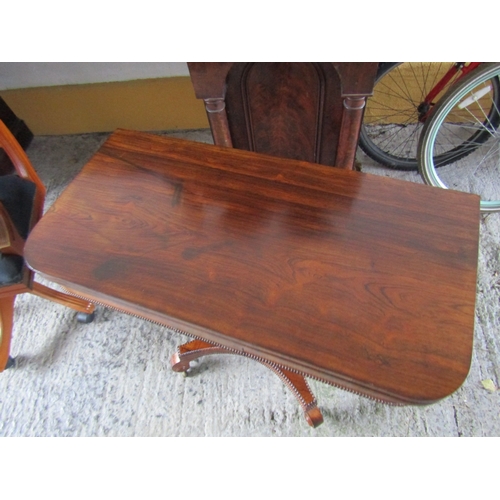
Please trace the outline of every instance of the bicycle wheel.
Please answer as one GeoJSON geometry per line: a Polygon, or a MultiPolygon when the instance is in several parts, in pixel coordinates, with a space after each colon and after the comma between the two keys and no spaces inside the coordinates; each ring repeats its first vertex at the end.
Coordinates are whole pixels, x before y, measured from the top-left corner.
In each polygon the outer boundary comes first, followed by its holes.
{"type": "MultiPolygon", "coordinates": [[[[424,103],[425,98],[447,72],[455,63],[381,63],[377,74],[373,96],[368,99],[363,123],[360,133],[359,145],[366,154],[377,162],[390,168],[402,170],[417,170],[417,147],[423,125],[422,119],[433,105],[424,103]]],[[[443,95],[457,80],[462,74],[458,73],[448,82],[436,99],[443,95]]],[[[439,165],[444,165],[453,159],[443,150],[439,159],[439,165]]],[[[500,101],[500,85],[498,79],[494,84],[500,101]]],[[[464,148],[463,153],[470,154],[470,148],[464,148]]],[[[474,141],[480,142],[481,136],[474,141]]]]}
{"type": "Polygon", "coordinates": [[[497,102],[498,94],[495,84],[500,76],[500,63],[485,63],[465,77],[443,97],[435,107],[424,126],[418,148],[418,159],[421,175],[426,183],[436,187],[447,188],[478,194],[481,198],[481,212],[500,211],[500,133],[498,129],[500,118],[500,107],[497,102]],[[438,159],[444,150],[450,157],[446,166],[440,165],[438,159]],[[468,149],[472,154],[465,158],[464,149],[468,149]]]}

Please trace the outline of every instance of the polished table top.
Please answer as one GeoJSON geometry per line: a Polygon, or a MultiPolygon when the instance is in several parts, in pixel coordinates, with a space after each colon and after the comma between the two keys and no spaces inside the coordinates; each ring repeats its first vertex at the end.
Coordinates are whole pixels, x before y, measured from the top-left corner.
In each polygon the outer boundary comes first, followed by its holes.
{"type": "Polygon", "coordinates": [[[120,130],[114,133],[82,170],[31,233],[24,253],[30,266],[49,279],[95,300],[181,330],[189,334],[281,365],[309,376],[387,401],[418,404],[432,403],[452,393],[463,383],[469,371],[473,341],[479,220],[479,197],[366,174],[142,133],[120,130]]]}

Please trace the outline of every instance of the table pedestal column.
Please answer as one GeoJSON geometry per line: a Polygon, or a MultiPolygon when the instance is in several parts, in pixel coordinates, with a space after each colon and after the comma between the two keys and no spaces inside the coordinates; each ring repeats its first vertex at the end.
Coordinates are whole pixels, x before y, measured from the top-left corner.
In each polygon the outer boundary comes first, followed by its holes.
{"type": "Polygon", "coordinates": [[[303,410],[308,424],[315,428],[323,422],[323,417],[315,399],[304,376],[268,361],[256,358],[243,352],[229,349],[219,345],[213,344],[200,340],[194,340],[180,346],[177,352],[171,358],[171,365],[173,370],[177,372],[187,372],[190,366],[190,362],[204,356],[212,354],[236,354],[246,356],[255,359],[273,371],[289,388],[297,399],[303,410]]]}

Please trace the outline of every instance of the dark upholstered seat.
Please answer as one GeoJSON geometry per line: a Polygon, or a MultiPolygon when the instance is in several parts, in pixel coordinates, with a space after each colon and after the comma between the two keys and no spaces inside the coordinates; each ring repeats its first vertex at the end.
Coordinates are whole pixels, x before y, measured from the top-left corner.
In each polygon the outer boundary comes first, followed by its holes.
{"type": "MultiPolygon", "coordinates": [[[[0,177],[0,203],[2,204],[22,239],[26,239],[29,233],[33,207],[36,186],[33,182],[21,178],[16,175],[6,175],[0,177]]],[[[9,285],[22,282],[23,274],[24,260],[22,256],[0,252],[0,286],[9,285]]]]}
{"type": "Polygon", "coordinates": [[[16,175],[6,175],[0,177],[0,200],[9,214],[20,235],[26,240],[29,232],[36,186],[33,182],[21,178],[16,175]]]}

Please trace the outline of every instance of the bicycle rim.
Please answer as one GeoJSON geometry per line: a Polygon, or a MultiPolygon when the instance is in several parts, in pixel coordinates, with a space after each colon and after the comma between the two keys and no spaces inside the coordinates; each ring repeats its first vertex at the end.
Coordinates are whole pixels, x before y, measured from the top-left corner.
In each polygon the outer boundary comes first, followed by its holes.
{"type": "Polygon", "coordinates": [[[442,188],[474,193],[481,197],[481,212],[492,212],[500,210],[500,133],[498,129],[500,114],[498,103],[498,91],[495,86],[500,75],[500,63],[490,63],[482,65],[462,80],[445,95],[436,106],[423,129],[418,151],[420,173],[427,184],[442,188]],[[439,168],[438,156],[445,149],[451,156],[448,164],[439,168]],[[470,150],[466,157],[462,154],[452,155],[458,143],[470,150]],[[468,143],[464,142],[464,137],[470,137],[468,143]]]}
{"type": "MultiPolygon", "coordinates": [[[[376,79],[373,96],[368,99],[364,120],[360,133],[359,143],[362,150],[374,160],[390,168],[405,170],[417,170],[417,147],[423,125],[419,120],[419,106],[424,101],[425,97],[454,63],[386,63],[381,66],[376,79]]],[[[447,89],[460,74],[459,73],[448,83],[447,89]]]]}

